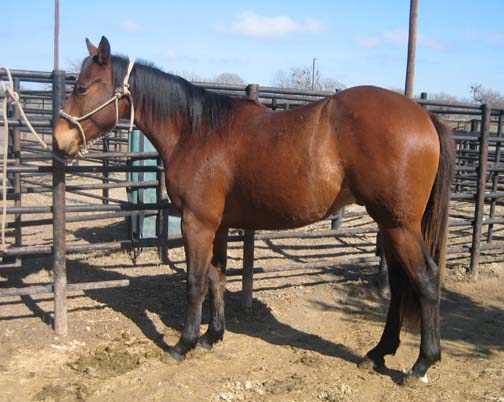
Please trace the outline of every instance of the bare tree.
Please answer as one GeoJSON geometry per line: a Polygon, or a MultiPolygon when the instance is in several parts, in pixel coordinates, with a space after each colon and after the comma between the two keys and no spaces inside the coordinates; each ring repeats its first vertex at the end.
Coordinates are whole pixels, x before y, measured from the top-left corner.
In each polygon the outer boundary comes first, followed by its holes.
{"type": "Polygon", "coordinates": [[[241,76],[235,73],[231,73],[225,72],[216,76],[213,80],[213,82],[217,83],[226,84],[230,84],[241,85],[245,84],[245,82],[241,77],[241,76]]]}
{"type": "Polygon", "coordinates": [[[477,102],[482,104],[485,103],[489,104],[494,107],[503,108],[504,106],[504,95],[497,91],[485,88],[482,84],[472,84],[470,87],[470,91],[472,99],[477,102]]]}
{"type": "Polygon", "coordinates": [[[201,76],[198,74],[194,72],[182,71],[178,71],[180,72],[173,72],[173,74],[177,75],[191,82],[209,82],[210,80],[206,78],[201,76]]]}
{"type": "Polygon", "coordinates": [[[440,93],[435,93],[429,94],[428,98],[431,100],[450,103],[450,102],[454,103],[461,102],[463,103],[468,102],[468,99],[448,94],[443,92],[438,92],[440,93]]]}
{"type": "Polygon", "coordinates": [[[344,89],[345,85],[338,81],[334,79],[328,77],[324,77],[319,80],[319,82],[320,90],[327,91],[333,91],[333,92],[344,89]]]}
{"type": "Polygon", "coordinates": [[[284,70],[280,70],[275,73],[272,83],[275,86],[282,88],[304,89],[309,90],[312,88],[312,81],[314,78],[313,87],[315,90],[336,91],[345,87],[343,84],[331,78],[323,77],[317,68],[314,73],[310,67],[305,66],[303,67],[292,67],[288,72],[284,70]]]}

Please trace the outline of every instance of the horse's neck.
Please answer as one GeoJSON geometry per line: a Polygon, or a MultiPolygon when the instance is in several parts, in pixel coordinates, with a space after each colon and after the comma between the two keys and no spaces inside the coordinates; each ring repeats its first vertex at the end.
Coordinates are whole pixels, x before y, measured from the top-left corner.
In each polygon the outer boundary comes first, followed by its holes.
{"type": "Polygon", "coordinates": [[[157,150],[164,164],[172,157],[179,142],[181,130],[183,130],[174,122],[169,120],[156,122],[150,121],[144,117],[141,113],[137,113],[135,117],[135,124],[142,133],[147,137],[157,150]]]}

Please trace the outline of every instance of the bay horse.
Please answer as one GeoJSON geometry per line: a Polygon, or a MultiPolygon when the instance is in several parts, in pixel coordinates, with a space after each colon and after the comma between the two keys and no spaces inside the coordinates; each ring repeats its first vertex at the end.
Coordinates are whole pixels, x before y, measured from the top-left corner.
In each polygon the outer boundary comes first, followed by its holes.
{"type": "Polygon", "coordinates": [[[426,380],[427,369],[440,359],[440,272],[444,266],[450,182],[454,163],[454,146],[449,130],[440,120],[406,97],[387,90],[369,86],[351,88],[319,101],[288,111],[272,111],[255,101],[224,96],[204,90],[179,77],[164,72],[145,62],[130,63],[126,57],[112,55],[108,40],[103,36],[97,48],[86,39],[89,55],[83,62],[79,76],[56,125],[54,135],[59,152],[70,158],[78,154],[84,145],[114,128],[120,118],[129,118],[151,141],[158,151],[166,171],[166,186],[173,205],[181,212],[183,237],[187,263],[187,305],[184,329],[178,343],[168,351],[179,362],[199,342],[207,349],[223,338],[225,329],[224,298],[228,228],[276,230],[294,228],[320,221],[350,202],[363,205],[378,225],[388,266],[391,297],[385,328],[379,342],[360,362],[360,366],[377,369],[385,365],[384,355],[395,354],[400,342],[400,332],[403,320],[417,318],[421,332],[420,353],[413,367],[404,377],[405,381],[426,380]],[[207,290],[210,296],[211,317],[207,332],[200,338],[202,306],[207,290]]]}

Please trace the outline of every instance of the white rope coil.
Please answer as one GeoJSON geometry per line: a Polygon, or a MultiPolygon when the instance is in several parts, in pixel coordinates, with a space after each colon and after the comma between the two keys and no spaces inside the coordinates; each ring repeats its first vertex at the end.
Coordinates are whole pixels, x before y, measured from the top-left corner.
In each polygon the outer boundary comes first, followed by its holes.
{"type": "Polygon", "coordinates": [[[4,148],[2,166],[3,166],[2,181],[2,216],[0,232],[1,236],[1,247],[4,252],[6,249],[5,233],[6,229],[7,201],[7,165],[8,157],[9,137],[8,104],[10,103],[16,107],[23,121],[45,151],[51,153],[52,157],[62,162],[66,163],[66,160],[57,155],[52,152],[47,144],[43,140],[33,127],[27,117],[20,102],[20,95],[15,91],[13,78],[9,68],[3,66],[0,67],[0,71],[4,71],[7,76],[8,85],[4,84],[4,80],[0,80],[1,89],[2,89],[1,93],[4,98],[2,108],[2,114],[5,126],[4,139],[4,148]]]}
{"type": "MultiPolygon", "coordinates": [[[[2,113],[5,127],[4,150],[3,154],[2,195],[2,215],[0,232],[1,238],[1,250],[6,251],[6,243],[5,238],[7,210],[7,170],[9,139],[8,103],[17,107],[20,115],[30,131],[38,141],[45,151],[51,153],[52,157],[66,164],[70,159],[61,157],[50,150],[48,145],[43,140],[33,127],[27,117],[20,102],[20,96],[14,89],[14,83],[10,69],[4,66],[0,68],[0,73],[3,69],[7,75],[8,85],[5,85],[4,81],[0,80],[2,90],[1,94],[4,98],[2,108],[2,113]]],[[[130,123],[128,133],[133,129],[135,113],[133,100],[129,85],[129,79],[135,62],[130,62],[128,66],[127,73],[124,78],[122,87],[116,89],[113,97],[92,111],[80,117],[73,116],[60,109],[59,115],[77,127],[82,139],[82,144],[77,155],[83,158],[89,151],[88,147],[96,141],[96,139],[87,141],[83,126],[79,123],[89,118],[112,103],[115,103],[116,121],[115,125],[117,125],[119,120],[119,100],[126,96],[129,100],[131,109],[130,114],[130,123]]]]}

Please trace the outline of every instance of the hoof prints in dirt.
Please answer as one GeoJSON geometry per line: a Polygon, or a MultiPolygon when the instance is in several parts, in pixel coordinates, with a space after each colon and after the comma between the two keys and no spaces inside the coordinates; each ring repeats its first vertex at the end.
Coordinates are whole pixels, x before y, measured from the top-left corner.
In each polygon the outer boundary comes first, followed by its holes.
{"type": "Polygon", "coordinates": [[[42,390],[35,395],[33,399],[35,401],[71,401],[85,401],[89,394],[89,392],[86,386],[82,384],[73,384],[69,387],[65,387],[60,385],[50,385],[44,386],[42,390]]]}
{"type": "Polygon", "coordinates": [[[212,402],[249,401],[261,401],[282,400],[303,401],[308,400],[312,401],[341,402],[351,401],[352,390],[349,386],[344,384],[334,385],[319,385],[314,391],[313,389],[307,393],[307,385],[310,381],[310,379],[298,374],[293,374],[285,378],[260,381],[248,381],[227,383],[225,386],[226,390],[218,394],[211,400],[212,402]]]}

